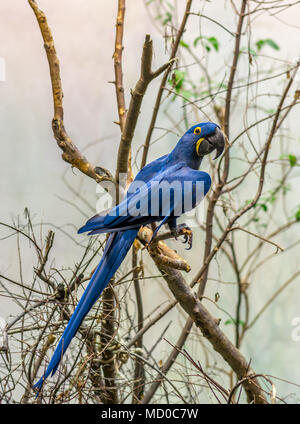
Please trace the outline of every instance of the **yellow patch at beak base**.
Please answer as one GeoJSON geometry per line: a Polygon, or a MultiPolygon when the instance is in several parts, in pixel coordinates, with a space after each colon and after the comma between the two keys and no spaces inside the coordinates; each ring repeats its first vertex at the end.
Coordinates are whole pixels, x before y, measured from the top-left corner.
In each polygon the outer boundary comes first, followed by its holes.
{"type": "Polygon", "coordinates": [[[199,153],[198,153],[201,142],[205,139],[203,138],[201,138],[197,141],[196,146],[196,150],[198,157],[199,155],[199,153]]]}

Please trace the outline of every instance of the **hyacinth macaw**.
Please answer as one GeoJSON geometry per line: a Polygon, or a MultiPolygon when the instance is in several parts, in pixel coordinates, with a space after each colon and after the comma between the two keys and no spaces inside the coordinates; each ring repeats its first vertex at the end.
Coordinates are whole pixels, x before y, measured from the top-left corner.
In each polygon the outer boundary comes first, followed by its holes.
{"type": "Polygon", "coordinates": [[[158,228],[163,224],[168,224],[175,237],[182,225],[177,225],[176,220],[179,215],[197,206],[195,183],[200,181],[203,185],[203,198],[209,190],[211,183],[210,175],[198,170],[203,157],[216,149],[216,158],[222,154],[225,142],[223,134],[218,125],[208,122],[194,125],[183,135],[171,153],[163,156],[146,165],[137,175],[133,183],[137,181],[143,183],[142,187],[127,195],[121,203],[107,213],[98,214],[88,220],[86,224],[78,230],[78,233],[90,232],[88,234],[110,233],[102,258],[79,302],[59,342],[48,366],[42,378],[33,387],[39,391],[42,387],[45,380],[51,373],[55,373],[62,357],[83,320],[97,300],[121,264],[134,241],[141,227],[155,221],[161,222],[158,228]],[[175,181],[180,182],[184,196],[185,182],[192,182],[189,186],[192,201],[189,207],[176,214],[175,196],[170,196],[168,211],[162,204],[162,200],[157,183],[166,182],[171,183],[175,181]],[[148,213],[132,213],[131,206],[139,195],[137,203],[141,203],[146,199],[144,205],[148,206],[150,197],[158,200],[158,207],[154,216],[148,209],[148,213]]]}

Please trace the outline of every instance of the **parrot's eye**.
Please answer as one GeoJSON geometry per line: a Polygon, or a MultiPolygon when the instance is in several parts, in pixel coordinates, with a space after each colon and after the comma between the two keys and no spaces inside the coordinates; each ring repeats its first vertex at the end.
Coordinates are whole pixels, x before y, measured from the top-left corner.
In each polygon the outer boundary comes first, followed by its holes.
{"type": "Polygon", "coordinates": [[[201,127],[196,127],[194,130],[194,134],[198,135],[201,134],[201,127]]]}

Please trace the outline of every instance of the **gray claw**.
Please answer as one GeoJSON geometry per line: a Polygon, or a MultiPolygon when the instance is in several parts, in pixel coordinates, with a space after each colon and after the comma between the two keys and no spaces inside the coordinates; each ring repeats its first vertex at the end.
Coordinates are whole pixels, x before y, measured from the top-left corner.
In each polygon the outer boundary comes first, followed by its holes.
{"type": "Polygon", "coordinates": [[[192,230],[185,224],[181,224],[171,229],[171,231],[176,241],[179,236],[183,236],[184,238],[183,244],[188,243],[189,247],[185,250],[190,250],[192,247],[192,241],[193,237],[192,230]]]}

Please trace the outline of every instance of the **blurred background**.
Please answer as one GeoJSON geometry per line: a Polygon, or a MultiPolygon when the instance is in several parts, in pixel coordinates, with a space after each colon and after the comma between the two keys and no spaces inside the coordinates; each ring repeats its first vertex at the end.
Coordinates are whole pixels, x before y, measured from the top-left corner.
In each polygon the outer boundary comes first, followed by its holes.
{"type": "MultiPolygon", "coordinates": [[[[53,112],[51,87],[48,66],[38,25],[31,9],[26,1],[11,0],[0,4],[0,56],[5,64],[5,81],[0,81],[1,199],[1,222],[12,225],[24,221],[24,208],[28,209],[37,228],[43,223],[40,231],[42,239],[50,227],[56,231],[52,264],[57,269],[73,267],[80,257],[82,236],[77,235],[77,230],[96,210],[96,203],[99,197],[95,182],[64,162],[52,134],[51,123],[53,112]]],[[[64,97],[65,125],[70,136],[79,149],[95,164],[102,165],[114,173],[120,136],[118,126],[114,123],[118,118],[114,86],[110,83],[114,78],[112,57],[114,46],[117,2],[72,0],[38,0],[39,6],[46,14],[52,30],[60,63],[64,97]]],[[[292,319],[300,316],[299,275],[268,308],[255,326],[249,330],[241,348],[257,372],[273,375],[300,385],[300,369],[298,364],[300,342],[292,339],[292,319]]],[[[156,2],[127,1],[124,37],[123,67],[126,98],[128,106],[130,93],[139,76],[140,59],[145,33],[151,34],[154,47],[153,69],[168,60],[169,52],[161,19],[156,16],[156,2]]],[[[286,71],[288,63],[296,63],[299,53],[299,26],[300,4],[284,10],[261,13],[251,17],[251,36],[254,44],[259,40],[272,39],[280,49],[265,46],[262,66],[266,74],[286,71]]],[[[295,244],[294,248],[270,261],[253,276],[250,299],[252,318],[272,295],[299,268],[299,226],[275,239],[281,247],[295,244]]],[[[207,116],[188,108],[184,118],[183,101],[170,102],[170,96],[164,103],[156,125],[148,160],[152,160],[170,151],[188,125],[207,120],[207,116]]],[[[235,38],[213,22],[191,15],[183,40],[190,45],[202,33],[218,40],[218,52],[212,46],[208,61],[203,59],[203,63],[218,82],[228,78],[235,38]]],[[[20,274],[20,266],[17,259],[18,249],[21,249],[23,261],[22,276],[24,282],[31,280],[35,257],[33,249],[28,242],[9,236],[6,228],[0,228],[0,273],[16,280],[20,274]]],[[[227,263],[216,258],[213,263],[206,295],[213,298],[216,292],[220,295],[219,306],[229,311],[236,302],[236,291],[233,284],[221,284],[217,278],[230,283],[232,275],[227,263]]],[[[141,145],[144,141],[160,79],[152,82],[143,103],[133,142],[134,174],[141,161],[141,145]]],[[[230,1],[205,2],[196,0],[192,7],[195,13],[201,11],[233,32],[237,26],[230,1]]],[[[175,308],[145,335],[146,344],[171,321],[165,336],[171,343],[175,342],[185,321],[185,315],[179,308],[175,308]]],[[[154,309],[153,299],[163,301],[173,298],[162,279],[150,279],[141,282],[144,299],[145,315],[154,309]]],[[[199,268],[203,254],[203,232],[196,230],[193,250],[186,252],[180,242],[170,241],[170,245],[177,249],[192,266],[192,272],[186,277],[189,282],[199,268]]],[[[300,148],[299,108],[290,113],[285,123],[289,153],[299,157],[300,148]]],[[[234,108],[231,120],[231,134],[234,139],[245,127],[245,98],[237,96],[234,100],[234,108]]],[[[285,204],[292,215],[298,208],[300,175],[299,168],[294,168],[285,204]]],[[[283,381],[277,381],[279,395],[288,402],[299,402],[299,388],[283,381]]],[[[18,312],[18,305],[6,296],[0,296],[0,315],[8,321],[18,312]]],[[[231,194],[235,201],[250,199],[256,191],[251,180],[246,182],[238,195],[231,194]]],[[[281,92],[285,81],[281,82],[277,79],[260,84],[260,93],[281,92]]],[[[171,347],[162,340],[154,353],[157,360],[164,359],[171,347]]],[[[186,66],[194,62],[181,45],[181,66],[186,66]]],[[[201,361],[203,353],[196,344],[191,344],[189,353],[201,361]]],[[[239,239],[240,256],[246,255],[249,248],[245,237],[239,239]]],[[[282,206],[273,211],[272,218],[279,226],[283,216],[282,206]]],[[[270,97],[262,104],[267,109],[274,109],[278,100],[270,97]]],[[[181,17],[185,2],[169,2],[176,7],[176,16],[181,17]]],[[[146,274],[157,275],[154,265],[146,259],[146,274]]],[[[261,126],[257,137],[264,139],[269,127],[267,122],[261,126]]],[[[280,177],[275,165],[267,175],[267,181],[280,177]]],[[[203,57],[203,46],[199,44],[193,51],[200,61],[203,57]]],[[[203,77],[199,67],[190,71],[194,79],[203,77]]],[[[223,325],[222,330],[233,338],[233,326],[223,325]]],[[[222,313],[211,304],[206,303],[217,318],[222,313]]],[[[220,356],[208,348],[214,361],[221,361],[220,356]]],[[[238,161],[231,171],[234,176],[240,170],[238,161]]],[[[275,146],[271,157],[278,157],[281,151],[275,146]]],[[[247,119],[253,117],[258,112],[250,110],[247,119]]],[[[247,64],[242,64],[240,72],[247,71],[247,64]]],[[[268,246],[268,253],[274,253],[274,246],[268,246]]],[[[126,270],[129,265],[124,263],[122,270],[126,270]]],[[[208,163],[203,163],[204,169],[208,169],[208,163]]],[[[245,39],[241,46],[247,48],[245,39]]],[[[246,135],[239,142],[247,141],[246,135]]],[[[255,64],[252,69],[254,78],[255,64]]]]}

